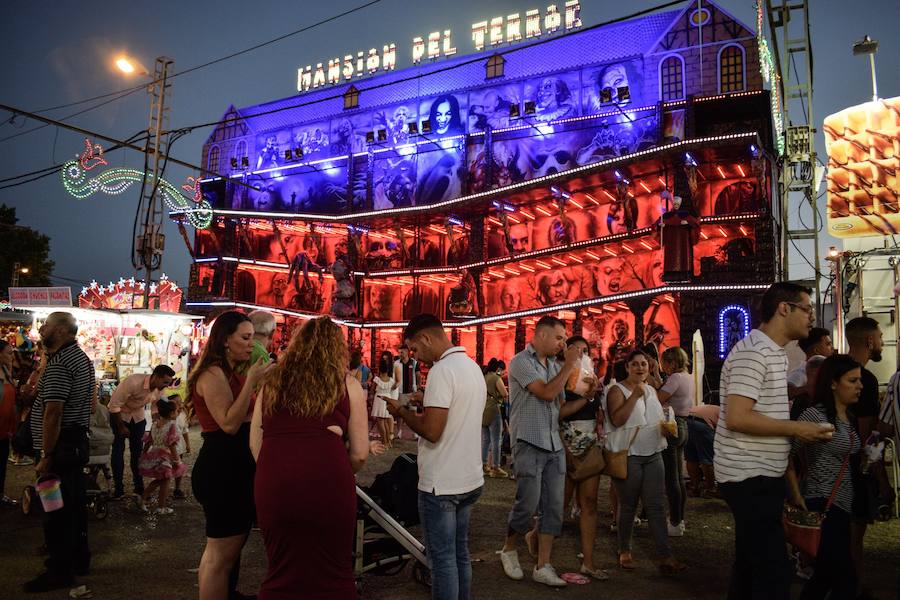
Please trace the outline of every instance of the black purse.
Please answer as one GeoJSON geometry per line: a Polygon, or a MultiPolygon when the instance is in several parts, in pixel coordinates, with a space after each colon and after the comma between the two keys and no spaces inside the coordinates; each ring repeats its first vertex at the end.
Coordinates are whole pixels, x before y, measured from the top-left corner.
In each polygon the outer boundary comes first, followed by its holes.
{"type": "Polygon", "coordinates": [[[14,452],[18,454],[33,457],[35,452],[33,445],[33,439],[30,426],[30,414],[29,417],[19,423],[11,440],[11,446],[14,452]]]}

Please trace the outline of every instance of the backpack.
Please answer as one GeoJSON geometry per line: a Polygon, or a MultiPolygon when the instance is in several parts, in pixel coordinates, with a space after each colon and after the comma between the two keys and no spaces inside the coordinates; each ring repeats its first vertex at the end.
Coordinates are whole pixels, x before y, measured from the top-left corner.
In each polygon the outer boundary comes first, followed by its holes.
{"type": "Polygon", "coordinates": [[[418,478],[417,455],[409,453],[404,453],[395,459],[389,470],[376,476],[374,482],[367,491],[379,504],[383,509],[405,526],[417,525],[420,521],[418,507],[418,478]]]}

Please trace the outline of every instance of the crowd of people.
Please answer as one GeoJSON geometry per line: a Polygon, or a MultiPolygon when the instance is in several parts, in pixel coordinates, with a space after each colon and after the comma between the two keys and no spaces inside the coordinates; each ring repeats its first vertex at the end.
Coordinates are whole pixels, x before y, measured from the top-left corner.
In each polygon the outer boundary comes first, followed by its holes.
{"type": "MultiPolygon", "coordinates": [[[[691,521],[686,509],[688,495],[723,498],[734,516],[735,558],[728,598],[787,598],[795,568],[807,575],[802,598],[856,598],[863,589],[862,545],[866,528],[893,493],[876,449],[878,433],[896,436],[898,377],[892,379],[884,406],[879,406],[878,381],[864,366],[881,358],[882,335],[876,321],[862,316],[846,324],[849,354],[834,354],[826,331],[814,328],[808,289],[778,282],[763,294],[760,326],[733,346],[722,368],[718,404],[698,404],[689,356],[682,348],[639,347],[611,366],[608,384],[590,366],[591,344],[551,315],[537,321],[530,343],[507,362],[495,357],[482,369],[461,346],[454,345],[436,315],[419,314],[406,325],[398,358],[384,351],[371,371],[328,316],[305,321],[279,356],[269,355],[276,319],[268,312],[225,312],[217,317],[187,383],[187,398],[166,395],[175,373],[164,365],[122,381],[109,401],[113,497],[124,497],[124,444],[129,444],[133,485],[141,508],[165,516],[173,512],[168,500],[174,483],[177,498],[190,446],[187,423],[199,423],[202,441],[190,477],[193,494],[204,511],[206,542],[197,573],[201,600],[246,598],[238,589],[242,550],[254,525],[260,528],[269,567],[256,597],[270,600],[288,598],[356,598],[352,551],[357,505],[355,475],[371,456],[391,446],[405,428],[417,442],[417,498],[434,599],[470,599],[473,573],[468,548],[470,519],[488,476],[516,480],[499,557],[503,573],[512,580],[524,579],[519,547],[532,557],[531,579],[548,587],[563,587],[578,577],[602,581],[615,577],[596,556],[600,479],[608,475],[619,573],[633,571],[641,559],[631,549],[635,523],[648,522],[657,570],[673,577],[688,567],[674,556],[669,538],[683,536],[691,521]],[[793,566],[782,520],[786,502],[795,509],[825,513],[817,556],[801,555],[793,566]],[[575,520],[581,548],[579,573],[560,574],[553,565],[553,547],[567,520],[575,520]],[[785,346],[796,339],[807,355],[803,368],[789,374],[785,346]],[[369,441],[370,417],[381,441],[369,441]]],[[[83,471],[88,455],[88,431],[97,402],[92,364],[76,342],[77,324],[69,313],[51,313],[40,330],[44,358],[21,386],[12,375],[12,348],[0,344],[0,449],[2,485],[10,439],[30,434],[30,448],[18,461],[34,457],[37,476],[58,479],[63,508],[45,513],[46,570],[24,585],[27,593],[73,586],[90,568],[83,471]]]]}

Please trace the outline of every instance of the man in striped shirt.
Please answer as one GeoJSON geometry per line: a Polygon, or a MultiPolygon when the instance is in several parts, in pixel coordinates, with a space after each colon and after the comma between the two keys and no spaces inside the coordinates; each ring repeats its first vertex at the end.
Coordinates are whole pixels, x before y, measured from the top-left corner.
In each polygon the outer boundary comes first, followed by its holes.
{"type": "Polygon", "coordinates": [[[763,295],[761,310],[762,324],[734,346],[723,365],[720,383],[721,406],[715,441],[715,472],[721,494],[731,509],[735,522],[735,560],[728,595],[729,599],[751,599],[785,600],[789,599],[791,576],[781,518],[786,491],[784,475],[787,467],[791,436],[807,441],[829,440],[832,435],[833,425],[790,420],[786,378],[788,362],[784,347],[790,341],[804,338],[808,335],[814,319],[809,289],[792,283],[774,283],[763,295]]]}
{"type": "Polygon", "coordinates": [[[37,593],[74,586],[74,574],[87,574],[90,562],[90,552],[88,547],[85,479],[82,470],[89,457],[88,432],[96,383],[93,364],[76,342],[77,322],[69,312],[54,312],[49,315],[39,330],[44,347],[49,356],[46,368],[39,381],[37,395],[32,408],[30,424],[35,448],[40,448],[40,460],[36,467],[38,477],[53,473],[59,479],[63,506],[44,515],[44,537],[49,556],[46,562],[47,570],[25,584],[25,593],[37,593]]]}

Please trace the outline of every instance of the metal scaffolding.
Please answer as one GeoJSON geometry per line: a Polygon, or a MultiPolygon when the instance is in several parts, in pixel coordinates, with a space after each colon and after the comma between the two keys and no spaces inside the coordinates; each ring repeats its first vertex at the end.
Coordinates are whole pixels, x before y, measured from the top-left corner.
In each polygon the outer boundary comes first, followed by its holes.
{"type": "Polygon", "coordinates": [[[822,172],[817,166],[818,159],[814,149],[813,92],[813,62],[809,22],[809,0],[784,0],[779,3],[766,0],[765,7],[771,35],[772,50],[777,76],[772,80],[773,94],[776,90],[781,99],[784,127],[784,151],[779,158],[780,236],[781,266],[780,279],[791,280],[791,260],[807,262],[813,276],[795,280],[814,289],[819,321],[822,322],[821,279],[819,238],[820,220],[817,205],[817,184],[822,172]],[[804,222],[802,211],[807,210],[804,205],[808,206],[811,213],[810,222],[804,222]]]}

